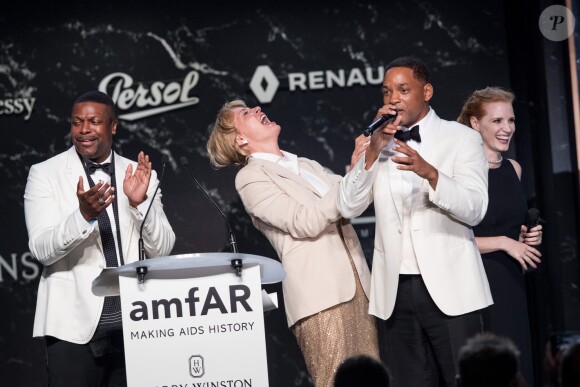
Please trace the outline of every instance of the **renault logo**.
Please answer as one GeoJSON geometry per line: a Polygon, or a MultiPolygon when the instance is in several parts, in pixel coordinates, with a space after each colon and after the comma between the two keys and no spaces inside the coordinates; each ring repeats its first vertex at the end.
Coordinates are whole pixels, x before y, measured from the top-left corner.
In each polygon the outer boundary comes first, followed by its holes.
{"type": "Polygon", "coordinates": [[[278,80],[268,65],[262,65],[257,67],[253,75],[249,86],[252,91],[260,103],[270,103],[273,99],[276,92],[279,86],[279,82],[278,80]]]}

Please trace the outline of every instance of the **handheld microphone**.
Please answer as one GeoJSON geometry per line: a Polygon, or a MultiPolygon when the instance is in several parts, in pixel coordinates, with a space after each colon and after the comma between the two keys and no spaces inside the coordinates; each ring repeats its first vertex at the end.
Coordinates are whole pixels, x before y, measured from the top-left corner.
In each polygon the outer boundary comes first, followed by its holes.
{"type": "Polygon", "coordinates": [[[363,132],[364,136],[368,137],[370,136],[378,129],[390,120],[394,119],[398,115],[384,114],[376,120],[369,125],[363,132]]]}
{"type": "MultiPolygon", "coordinates": [[[[138,245],[139,249],[139,261],[142,261],[146,259],[146,256],[143,238],[143,230],[145,223],[147,217],[154,202],[154,199],[162,182],[164,175],[165,171],[165,167],[168,160],[168,157],[165,153],[162,158],[162,172],[159,181],[155,190],[152,196],[148,207],[143,219],[142,224],[140,228],[138,245]]],[[[139,284],[143,283],[148,270],[146,266],[140,266],[136,268],[139,284]]]]}
{"type": "MultiPolygon", "coordinates": [[[[181,157],[180,160],[182,165],[188,172],[190,176],[206,197],[216,209],[224,219],[228,230],[229,236],[229,241],[233,253],[237,253],[237,246],[235,236],[229,221],[226,216],[217,204],[196,178],[191,171],[189,167],[189,163],[186,157],[181,157]]],[[[241,264],[238,266],[240,267],[234,266],[238,272],[238,276],[241,271],[241,264]]],[[[231,265],[234,265],[233,261],[231,265]]]]}
{"type": "Polygon", "coordinates": [[[526,222],[527,231],[528,233],[531,229],[539,224],[539,210],[536,208],[531,208],[527,211],[525,223],[526,222]]]}

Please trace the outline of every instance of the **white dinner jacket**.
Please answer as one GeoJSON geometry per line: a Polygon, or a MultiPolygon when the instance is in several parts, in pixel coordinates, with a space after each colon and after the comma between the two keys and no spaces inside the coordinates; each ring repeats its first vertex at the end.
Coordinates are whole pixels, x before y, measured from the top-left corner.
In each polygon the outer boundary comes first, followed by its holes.
{"type": "MultiPolygon", "coordinates": [[[[83,167],[74,147],[69,150],[31,167],[24,195],[25,215],[29,238],[29,247],[32,254],[44,267],[39,285],[33,333],[33,337],[52,336],[74,343],[85,344],[92,338],[100,318],[104,298],[96,296],[91,291],[92,282],[106,266],[97,221],[86,231],[80,234],[77,230],[75,215],[79,207],[76,191],[79,176],[83,177],[84,190],[89,190],[89,185],[83,167]]],[[[124,263],[138,261],[138,248],[139,232],[144,214],[130,207],[122,187],[127,166],[132,163],[134,172],[137,163],[113,153],[115,160],[116,190],[124,263]]],[[[158,192],[144,226],[143,239],[148,258],[169,255],[175,242],[175,235],[163,211],[160,192],[158,192]]],[[[153,170],[147,194],[150,198],[159,181],[153,170]]]]}
{"type": "Polygon", "coordinates": [[[278,254],[286,272],[282,285],[288,325],[291,326],[301,319],[312,315],[353,298],[356,290],[355,275],[349,260],[349,254],[353,261],[363,289],[368,297],[370,285],[370,272],[356,233],[351,224],[342,218],[336,207],[336,200],[340,176],[326,172],[318,162],[304,158],[297,158],[301,169],[306,169],[328,185],[329,191],[323,196],[307,181],[288,169],[271,161],[250,157],[248,164],[240,170],[236,176],[235,185],[243,203],[255,226],[264,234],[278,254]]]}
{"type": "MultiPolygon", "coordinates": [[[[421,189],[414,196],[409,220],[412,243],[421,275],[432,298],[442,312],[451,316],[459,315],[483,308],[493,303],[486,275],[471,227],[478,224],[486,213],[488,201],[488,167],[479,133],[459,123],[442,120],[433,112],[432,122],[428,130],[433,131],[421,145],[419,153],[424,160],[436,168],[439,174],[436,190],[432,189],[427,180],[414,176],[421,189]]],[[[357,217],[374,201],[376,220],[375,244],[373,258],[369,313],[386,320],[392,315],[397,292],[400,263],[402,256],[402,195],[393,196],[389,168],[393,154],[385,147],[369,171],[365,170],[364,155],[341,182],[337,205],[342,215],[347,218],[357,217]]]]}

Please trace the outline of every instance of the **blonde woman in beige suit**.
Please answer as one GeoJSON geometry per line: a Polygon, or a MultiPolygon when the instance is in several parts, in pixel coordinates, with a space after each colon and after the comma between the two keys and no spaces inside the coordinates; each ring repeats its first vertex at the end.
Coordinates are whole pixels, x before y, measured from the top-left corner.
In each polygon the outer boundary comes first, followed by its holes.
{"type": "Polygon", "coordinates": [[[236,177],[235,186],[253,223],[267,238],[275,249],[286,271],[286,277],[283,282],[283,292],[288,323],[298,342],[315,386],[320,387],[332,386],[334,375],[341,362],[350,356],[364,354],[378,358],[377,334],[374,317],[368,315],[368,293],[370,285],[370,273],[355,231],[348,221],[342,218],[336,208],[338,188],[341,177],[327,172],[316,162],[281,150],[277,144],[281,127],[266,116],[259,107],[249,108],[242,100],[228,102],[220,109],[207,145],[211,164],[218,168],[233,165],[241,167],[236,177]]]}

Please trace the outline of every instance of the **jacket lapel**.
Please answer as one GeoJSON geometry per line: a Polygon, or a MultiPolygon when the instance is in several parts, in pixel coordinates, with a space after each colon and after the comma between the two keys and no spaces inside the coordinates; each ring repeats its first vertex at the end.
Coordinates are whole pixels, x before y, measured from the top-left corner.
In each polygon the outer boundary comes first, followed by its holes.
{"type": "Polygon", "coordinates": [[[78,154],[73,146],[68,150],[65,164],[62,172],[66,179],[71,189],[76,193],[79,176],[83,176],[83,188],[86,192],[86,190],[90,189],[88,180],[78,154]]]}
{"type": "MultiPolygon", "coordinates": [[[[312,165],[310,160],[303,158],[299,158],[298,160],[300,167],[306,169],[311,173],[323,181],[328,187],[332,187],[333,184],[330,178],[328,173],[322,173],[312,165]]],[[[298,179],[302,185],[310,190],[319,197],[321,197],[320,192],[305,179],[299,177],[298,179]]]]}
{"type": "MultiPolygon", "coordinates": [[[[119,156],[113,151],[113,156],[115,159],[115,176],[116,192],[119,221],[119,227],[121,235],[121,244],[125,263],[129,262],[128,258],[129,256],[129,242],[131,239],[133,231],[133,221],[131,217],[124,216],[129,212],[129,208],[128,200],[123,191],[123,183],[125,174],[128,164],[124,162],[124,159],[119,156]]],[[[133,168],[133,173],[135,172],[135,168],[133,168]]]]}
{"type": "MultiPolygon", "coordinates": [[[[422,140],[419,154],[424,160],[432,165],[431,160],[434,144],[440,136],[441,124],[441,120],[434,112],[432,116],[427,135],[423,130],[421,133],[422,140]]],[[[402,219],[403,201],[403,196],[393,192],[401,192],[402,180],[402,175],[398,173],[393,173],[396,166],[390,158],[393,154],[392,152],[383,151],[381,154],[389,157],[386,168],[389,175],[389,182],[391,190],[391,194],[401,223],[402,219]]],[[[421,192],[425,189],[424,184],[429,184],[426,179],[422,178],[416,174],[413,174],[413,189],[419,186],[418,194],[412,195],[411,214],[417,207],[414,202],[421,198],[421,192]]]]}
{"type": "MultiPolygon", "coordinates": [[[[76,195],[77,187],[79,176],[83,177],[83,190],[86,191],[90,189],[90,185],[81,161],[78,155],[74,146],[73,146],[68,150],[65,165],[62,172],[69,186],[70,187],[65,188],[71,190],[76,200],[76,195]]],[[[101,239],[102,238],[98,237],[94,239],[96,239],[99,248],[104,255],[101,239]]],[[[75,200],[75,206],[79,207],[77,203],[75,200]]]]}
{"type": "MultiPolygon", "coordinates": [[[[396,168],[397,165],[391,159],[395,153],[389,151],[383,150],[379,156],[379,157],[387,159],[382,168],[386,169],[386,178],[390,187],[390,193],[396,209],[399,218],[399,222],[402,223],[403,200],[403,196],[400,194],[403,181],[401,173],[397,173],[396,168]]],[[[380,180],[381,174],[377,171],[380,180]]],[[[379,182],[379,187],[384,183],[379,182]]]]}
{"type": "MultiPolygon", "coordinates": [[[[293,172],[273,162],[266,160],[252,158],[250,161],[252,163],[254,162],[259,163],[261,169],[268,175],[285,179],[291,180],[305,187],[311,191],[315,194],[320,197],[320,194],[306,179],[302,178],[293,172]]],[[[309,170],[313,169],[308,164],[299,159],[300,168],[308,165],[309,170]]]]}
{"type": "MultiPolygon", "coordinates": [[[[423,142],[422,140],[421,147],[419,153],[422,158],[429,164],[434,165],[431,161],[433,151],[434,147],[434,144],[441,135],[441,119],[433,112],[432,122],[429,128],[430,134],[421,136],[425,138],[423,142]]],[[[429,184],[427,180],[422,178],[415,174],[414,177],[413,186],[415,187],[419,186],[419,192],[422,192],[426,188],[424,185],[429,184]]],[[[420,197],[420,195],[413,195],[414,199],[420,197]]],[[[417,208],[413,204],[412,209],[417,208]]]]}
{"type": "MultiPolygon", "coordinates": [[[[115,159],[115,178],[117,203],[119,215],[119,224],[121,235],[121,244],[125,261],[127,261],[129,245],[133,230],[133,222],[131,217],[124,216],[128,211],[128,201],[123,191],[123,183],[125,171],[128,165],[113,151],[113,156],[115,159]]],[[[68,151],[66,163],[62,171],[71,189],[76,192],[79,175],[83,177],[83,188],[86,192],[90,187],[84,169],[73,145],[68,151]]],[[[99,247],[103,253],[103,249],[100,236],[97,239],[99,247]]]]}

